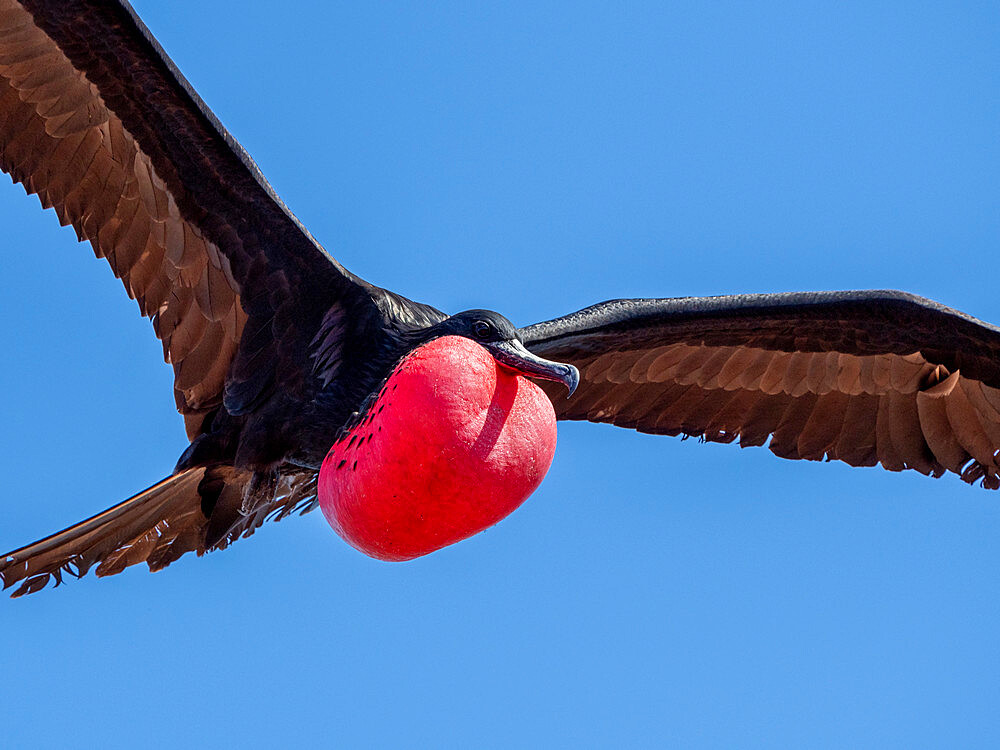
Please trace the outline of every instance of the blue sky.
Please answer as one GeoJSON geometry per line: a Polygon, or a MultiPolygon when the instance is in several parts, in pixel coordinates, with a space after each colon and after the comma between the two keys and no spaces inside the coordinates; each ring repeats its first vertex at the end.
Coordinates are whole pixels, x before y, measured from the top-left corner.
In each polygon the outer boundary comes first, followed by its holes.
{"type": "MultiPolygon", "coordinates": [[[[410,564],[369,561],[335,537],[319,513],[274,525],[225,552],[181,561],[155,576],[140,568],[1,605],[4,744],[13,747],[240,746],[555,747],[620,746],[747,747],[996,747],[1000,739],[1000,496],[958,481],[780,460],[765,451],[646,436],[606,426],[564,424],[548,480],[520,510],[489,532],[410,564]]],[[[902,288],[1000,323],[995,279],[1000,223],[1000,11],[993,3],[522,3],[156,2],[140,0],[135,7],[177,63],[312,233],[349,269],[376,283],[447,310],[494,307],[522,326],[608,298],[852,288],[902,288]]],[[[0,191],[5,267],[0,293],[5,491],[0,506],[0,548],[11,549],[102,509],[167,475],[185,443],[159,344],[104,263],[4,178],[0,191]]]]}

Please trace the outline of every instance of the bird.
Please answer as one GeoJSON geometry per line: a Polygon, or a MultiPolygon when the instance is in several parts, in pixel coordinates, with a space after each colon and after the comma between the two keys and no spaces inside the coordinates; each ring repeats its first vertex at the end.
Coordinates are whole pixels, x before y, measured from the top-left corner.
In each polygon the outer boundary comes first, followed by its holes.
{"type": "MultiPolygon", "coordinates": [[[[515,509],[543,478],[554,444],[552,419],[603,422],[644,432],[766,447],[780,457],[914,470],[935,477],[950,472],[991,490],[1000,487],[1000,329],[927,299],[896,291],[813,292],[715,297],[612,300],[521,329],[493,310],[470,310],[451,315],[358,278],[326,253],[277,196],[249,156],[216,119],[125,0],[0,0],[0,166],[106,260],[152,325],[174,374],[174,397],[190,442],[170,476],[100,514],[0,557],[0,578],[16,597],[89,571],[108,576],[141,562],[158,571],[188,552],[203,554],[250,535],[265,522],[319,507],[349,544],[382,559],[409,559],[471,535],[515,509]],[[410,516],[388,536],[370,527],[395,521],[385,514],[413,508],[393,497],[394,488],[418,475],[414,446],[426,446],[426,424],[444,413],[444,439],[464,416],[424,397],[421,362],[451,390],[469,387],[472,398],[489,397],[484,416],[499,394],[516,392],[528,405],[501,407],[501,415],[527,416],[533,431],[504,434],[504,421],[490,439],[512,439],[518,466],[535,466],[517,482],[504,483],[511,466],[490,464],[492,453],[472,452],[429,470],[468,495],[495,480],[506,491],[483,516],[474,502],[421,538],[410,516]],[[393,399],[399,388],[423,410],[400,407],[393,399]],[[388,455],[402,463],[388,471],[388,455]]],[[[407,499],[421,501],[419,485],[407,499]]]]}

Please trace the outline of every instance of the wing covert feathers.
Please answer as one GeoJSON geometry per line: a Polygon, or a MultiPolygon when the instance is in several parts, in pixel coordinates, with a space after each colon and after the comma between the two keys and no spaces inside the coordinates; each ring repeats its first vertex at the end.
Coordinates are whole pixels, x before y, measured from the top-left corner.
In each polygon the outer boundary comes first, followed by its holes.
{"type": "MultiPolygon", "coordinates": [[[[92,244],[96,256],[105,258],[154,327],[175,374],[174,395],[191,439],[198,435],[206,415],[224,404],[233,415],[254,411],[273,395],[276,382],[289,399],[309,400],[320,386],[323,373],[311,373],[310,344],[330,311],[342,319],[340,338],[327,337],[325,359],[335,369],[345,339],[380,315],[374,298],[385,294],[347,272],[313,240],[275,194],[251,160],[190,87],[124,0],[0,0],[0,167],[92,244]],[[249,347],[242,334],[246,326],[253,328],[249,347]]],[[[404,314],[420,308],[406,300],[404,314]]]]}
{"type": "Polygon", "coordinates": [[[151,318],[167,359],[175,369],[175,397],[180,410],[189,415],[199,415],[220,403],[226,372],[235,354],[246,319],[228,257],[194,225],[184,220],[173,194],[119,118],[108,108],[95,85],[69,61],[16,0],[0,0],[0,166],[46,207],[54,209],[62,225],[72,225],[80,240],[89,240],[97,256],[106,259],[144,315],[151,318]]]}
{"type": "MultiPolygon", "coordinates": [[[[767,445],[777,456],[790,459],[839,460],[855,466],[881,465],[894,472],[909,468],[934,477],[950,472],[994,490],[1000,486],[1000,378],[988,367],[1000,340],[995,329],[964,317],[949,317],[939,305],[913,311],[921,325],[882,306],[875,293],[843,293],[854,297],[839,314],[836,304],[820,313],[798,306],[794,319],[783,320],[774,310],[762,312],[753,297],[742,298],[727,311],[716,308],[704,320],[685,311],[675,327],[670,316],[680,307],[670,299],[670,313],[629,326],[627,315],[615,322],[621,330],[611,333],[588,327],[586,311],[525,330],[529,348],[542,356],[578,366],[582,380],[575,395],[568,400],[550,384],[541,384],[550,394],[559,418],[610,423],[648,433],[695,436],[712,442],[738,442],[742,447],[767,445]],[[852,321],[845,311],[861,304],[867,323],[852,321]],[[532,330],[557,331],[532,342],[532,330]],[[951,336],[957,349],[949,352],[943,342],[951,336]],[[954,366],[968,363],[970,373],[954,366]],[[747,310],[758,310],[756,320],[747,310]]],[[[641,300],[647,313],[655,300],[641,300]]]]}

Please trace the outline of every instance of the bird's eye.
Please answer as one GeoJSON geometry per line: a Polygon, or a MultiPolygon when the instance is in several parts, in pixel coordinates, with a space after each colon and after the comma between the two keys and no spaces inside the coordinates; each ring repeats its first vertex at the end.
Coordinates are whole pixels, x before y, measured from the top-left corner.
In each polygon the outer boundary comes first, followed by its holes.
{"type": "Polygon", "coordinates": [[[473,332],[476,337],[482,340],[489,338],[493,331],[493,327],[486,321],[479,320],[473,323],[473,332]]]}

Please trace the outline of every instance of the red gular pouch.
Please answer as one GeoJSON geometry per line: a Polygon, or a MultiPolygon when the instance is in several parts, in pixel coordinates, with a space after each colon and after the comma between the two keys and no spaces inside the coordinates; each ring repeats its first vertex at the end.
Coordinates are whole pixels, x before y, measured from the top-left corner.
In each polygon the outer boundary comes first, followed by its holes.
{"type": "Polygon", "coordinates": [[[444,336],[417,348],[398,364],[362,421],[331,447],[321,467],[318,484],[319,501],[325,517],[337,533],[356,549],[381,560],[400,561],[421,556],[466,538],[493,525],[516,509],[539,486],[551,463],[556,445],[556,421],[551,401],[535,383],[500,364],[480,345],[462,336],[444,336]]]}

